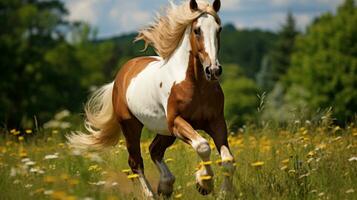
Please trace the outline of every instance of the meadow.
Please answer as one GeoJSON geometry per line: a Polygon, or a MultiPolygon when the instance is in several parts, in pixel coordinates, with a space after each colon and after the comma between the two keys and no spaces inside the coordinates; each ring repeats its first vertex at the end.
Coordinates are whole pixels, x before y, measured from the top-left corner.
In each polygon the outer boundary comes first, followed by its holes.
{"type": "MultiPolygon", "coordinates": [[[[357,199],[357,128],[354,123],[343,128],[321,121],[313,123],[309,121],[296,121],[282,128],[252,125],[242,128],[230,135],[229,140],[236,162],[236,172],[234,176],[235,193],[229,199],[357,199]]],[[[69,147],[66,143],[64,135],[68,133],[68,129],[49,129],[45,129],[20,131],[15,129],[1,133],[0,142],[0,199],[53,199],[62,200],[83,199],[87,200],[96,199],[143,199],[139,185],[135,183],[136,175],[131,173],[127,164],[127,152],[125,148],[125,141],[121,140],[117,146],[101,151],[80,151],[69,147]]],[[[180,141],[176,142],[166,153],[165,158],[168,165],[176,177],[173,199],[217,199],[221,180],[223,175],[219,163],[219,157],[211,140],[210,141],[213,152],[211,157],[215,174],[213,178],[215,182],[215,189],[212,195],[204,197],[195,190],[194,173],[200,166],[199,160],[192,148],[180,141]]],[[[145,171],[155,190],[158,182],[158,171],[150,159],[148,147],[152,138],[149,134],[142,140],[142,150],[145,166],[145,171]]]]}

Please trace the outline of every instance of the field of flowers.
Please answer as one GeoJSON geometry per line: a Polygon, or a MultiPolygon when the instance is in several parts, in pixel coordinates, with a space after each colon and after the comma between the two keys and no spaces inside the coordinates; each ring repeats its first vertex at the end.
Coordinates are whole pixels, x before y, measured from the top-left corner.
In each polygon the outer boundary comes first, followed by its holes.
{"type": "MultiPolygon", "coordinates": [[[[357,128],[353,124],[344,128],[337,126],[318,124],[313,124],[308,121],[303,123],[297,122],[286,128],[272,128],[266,127],[256,128],[249,126],[230,136],[229,141],[236,160],[236,171],[234,179],[235,190],[234,199],[357,199],[357,128]]],[[[6,132],[2,132],[0,136],[0,199],[83,199],[87,200],[96,199],[141,199],[142,195],[140,191],[139,185],[135,184],[136,175],[131,174],[127,164],[127,153],[125,149],[125,143],[122,139],[117,146],[101,152],[84,152],[69,148],[63,136],[70,131],[66,129],[20,130],[13,129],[6,132]]],[[[215,190],[213,194],[206,197],[200,196],[195,189],[194,173],[199,165],[199,160],[192,148],[180,141],[176,142],[167,152],[165,158],[168,165],[176,176],[175,190],[173,195],[173,199],[215,199],[218,193],[222,175],[219,164],[218,154],[214,152],[211,157],[215,174],[215,190]]],[[[143,139],[142,144],[142,149],[145,165],[145,171],[155,190],[158,180],[158,173],[150,158],[148,150],[150,139],[143,139]]],[[[211,146],[215,150],[212,141],[211,146]]]]}

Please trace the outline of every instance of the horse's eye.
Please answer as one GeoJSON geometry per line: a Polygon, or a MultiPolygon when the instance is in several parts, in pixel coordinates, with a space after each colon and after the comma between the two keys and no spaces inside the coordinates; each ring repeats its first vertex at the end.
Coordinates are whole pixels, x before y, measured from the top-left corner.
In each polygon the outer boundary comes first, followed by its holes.
{"type": "Polygon", "coordinates": [[[195,27],[194,32],[196,36],[200,36],[201,32],[201,29],[200,28],[196,28],[195,27]]]}

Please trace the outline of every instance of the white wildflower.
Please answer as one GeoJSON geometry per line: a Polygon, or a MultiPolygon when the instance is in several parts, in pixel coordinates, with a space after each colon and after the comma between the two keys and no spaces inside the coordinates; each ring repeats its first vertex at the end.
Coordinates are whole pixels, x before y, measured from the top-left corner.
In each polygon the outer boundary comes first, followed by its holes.
{"type": "Polygon", "coordinates": [[[52,155],[50,154],[45,156],[44,159],[47,160],[57,159],[59,154],[57,153],[53,154],[52,155]]]}
{"type": "Polygon", "coordinates": [[[53,190],[45,190],[44,193],[45,195],[49,195],[53,194],[53,190]]]}
{"type": "Polygon", "coordinates": [[[357,161],[357,157],[355,156],[348,159],[349,162],[357,161]]]}

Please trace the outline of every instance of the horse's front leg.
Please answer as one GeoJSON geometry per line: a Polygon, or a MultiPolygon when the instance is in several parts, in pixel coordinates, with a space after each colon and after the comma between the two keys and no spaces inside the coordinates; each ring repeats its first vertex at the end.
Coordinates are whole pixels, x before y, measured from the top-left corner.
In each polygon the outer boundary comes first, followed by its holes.
{"type": "Polygon", "coordinates": [[[230,150],[227,138],[227,127],[223,116],[211,121],[207,124],[205,130],[213,139],[217,149],[218,150],[222,160],[222,164],[223,172],[224,177],[221,189],[221,192],[225,193],[234,191],[233,190],[233,184],[232,182],[235,169],[234,162],[234,158],[230,150]]]}
{"type": "Polygon", "coordinates": [[[192,126],[186,121],[181,117],[179,116],[174,119],[172,130],[175,136],[181,139],[185,142],[191,145],[195,150],[201,159],[202,159],[203,163],[202,167],[196,173],[196,185],[198,190],[202,195],[206,195],[212,192],[213,188],[213,171],[211,167],[210,160],[210,156],[211,150],[208,142],[194,130],[192,126]]]}

